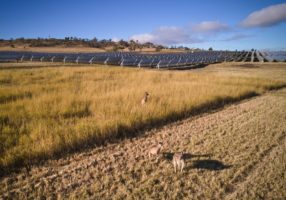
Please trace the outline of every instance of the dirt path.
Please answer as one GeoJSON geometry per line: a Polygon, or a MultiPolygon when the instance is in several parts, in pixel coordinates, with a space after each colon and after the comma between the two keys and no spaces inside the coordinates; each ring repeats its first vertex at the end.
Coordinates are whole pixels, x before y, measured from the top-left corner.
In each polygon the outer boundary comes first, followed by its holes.
{"type": "Polygon", "coordinates": [[[40,167],[33,167],[29,174],[22,172],[1,178],[0,183],[0,199],[24,199],[47,198],[54,199],[58,198],[85,199],[285,199],[286,193],[286,88],[234,105],[229,106],[219,111],[168,125],[159,130],[153,130],[138,138],[98,148],[57,160],[53,160],[40,167]],[[186,161],[186,167],[183,173],[174,174],[170,159],[173,152],[182,151],[187,152],[186,161]],[[160,141],[164,143],[164,153],[158,163],[147,158],[146,153],[148,147],[160,141]]]}

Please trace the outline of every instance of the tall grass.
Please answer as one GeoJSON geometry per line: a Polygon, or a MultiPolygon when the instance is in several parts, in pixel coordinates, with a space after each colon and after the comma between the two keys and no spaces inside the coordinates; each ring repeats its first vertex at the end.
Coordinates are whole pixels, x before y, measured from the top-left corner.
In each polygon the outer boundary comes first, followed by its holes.
{"type": "Polygon", "coordinates": [[[98,67],[94,68],[86,67],[75,68],[71,67],[63,67],[59,68],[22,69],[12,70],[0,70],[0,168],[5,169],[12,166],[20,166],[72,150],[91,144],[98,144],[131,134],[144,127],[151,126],[166,120],[179,118],[194,111],[230,101],[244,98],[250,95],[260,93],[266,90],[282,86],[282,82],[258,78],[242,77],[211,73],[203,73],[141,70],[112,67],[98,67]],[[150,93],[150,100],[144,107],[139,103],[145,91],[150,93]]]}

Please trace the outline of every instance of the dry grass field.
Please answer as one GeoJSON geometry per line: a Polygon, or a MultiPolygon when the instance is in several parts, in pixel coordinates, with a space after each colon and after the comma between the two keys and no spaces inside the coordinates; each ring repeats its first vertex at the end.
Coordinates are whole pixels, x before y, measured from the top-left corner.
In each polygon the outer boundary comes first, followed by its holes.
{"type": "Polygon", "coordinates": [[[0,46],[0,51],[15,51],[34,52],[38,52],[57,53],[89,53],[106,52],[104,51],[106,50],[97,48],[81,47],[66,47],[62,46],[52,47],[38,47],[20,46],[13,47],[7,46],[0,46]]]}
{"type": "Polygon", "coordinates": [[[270,90],[285,87],[286,79],[286,64],[249,64],[237,63],[212,65],[206,68],[190,71],[164,71],[98,66],[91,67],[81,66],[55,66],[37,68],[34,64],[18,64],[0,64],[0,112],[1,168],[7,172],[7,167],[29,165],[45,159],[96,144],[101,144],[130,136],[132,137],[115,143],[84,150],[79,153],[71,154],[59,159],[54,159],[29,169],[2,176],[0,183],[0,198],[32,199],[37,198],[104,199],[279,199],[285,198],[286,160],[285,155],[286,139],[286,93],[285,89],[268,92],[270,90]],[[170,160],[173,152],[186,151],[186,167],[183,173],[174,174],[170,160]],[[158,163],[146,156],[149,147],[159,141],[164,143],[163,153],[158,163]],[[214,112],[196,115],[227,104],[255,96],[255,97],[214,112]],[[150,93],[150,100],[144,107],[139,103],[145,91],[150,93]],[[182,121],[163,126],[163,125],[190,116],[194,116],[182,121]],[[139,131],[151,129],[143,134],[139,131]]]}

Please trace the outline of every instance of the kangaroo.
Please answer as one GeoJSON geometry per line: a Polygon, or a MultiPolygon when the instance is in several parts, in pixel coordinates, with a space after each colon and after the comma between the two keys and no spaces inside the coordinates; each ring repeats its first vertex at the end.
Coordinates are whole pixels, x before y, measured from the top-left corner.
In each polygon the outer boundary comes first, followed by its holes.
{"type": "Polygon", "coordinates": [[[157,157],[156,159],[156,163],[158,161],[158,156],[162,148],[163,147],[161,142],[160,141],[157,145],[153,146],[149,149],[148,153],[149,159],[152,155],[157,157]]]}
{"type": "Polygon", "coordinates": [[[142,100],[141,99],[141,103],[143,106],[146,102],[147,104],[149,93],[147,92],[146,91],[142,100]]]}
{"type": "Polygon", "coordinates": [[[183,156],[183,152],[179,153],[175,153],[173,156],[173,161],[172,159],[175,173],[177,172],[177,168],[182,172],[185,165],[185,162],[183,156]]]}

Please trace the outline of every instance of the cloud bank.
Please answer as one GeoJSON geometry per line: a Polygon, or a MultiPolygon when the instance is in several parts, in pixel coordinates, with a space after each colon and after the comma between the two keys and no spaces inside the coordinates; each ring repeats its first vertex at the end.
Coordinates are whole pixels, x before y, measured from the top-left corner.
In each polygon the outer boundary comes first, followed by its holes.
{"type": "Polygon", "coordinates": [[[255,35],[251,35],[240,33],[238,34],[236,34],[225,39],[224,39],[220,41],[234,41],[241,40],[247,38],[253,37],[255,35]]]}
{"type": "Polygon", "coordinates": [[[240,23],[240,26],[243,27],[247,28],[254,27],[266,27],[273,26],[286,21],[286,3],[281,3],[283,4],[279,4],[267,7],[263,9],[256,11],[252,13],[245,19],[240,23]]]}
{"type": "MultiPolygon", "coordinates": [[[[186,44],[191,44],[204,42],[208,41],[212,38],[220,34],[222,35],[225,33],[230,33],[235,30],[228,25],[219,21],[204,21],[199,23],[184,27],[166,26],[160,27],[150,33],[139,34],[131,36],[130,39],[137,41],[141,43],[150,42],[157,44],[169,45],[186,44]]],[[[268,27],[276,25],[286,21],[286,2],[281,4],[273,5],[251,13],[239,24],[241,28],[262,27],[268,27]]],[[[231,41],[240,40],[246,38],[253,37],[253,35],[240,34],[236,34],[220,41],[231,41]]]]}
{"type": "Polygon", "coordinates": [[[228,25],[225,24],[218,21],[205,21],[198,24],[196,24],[190,27],[190,26],[183,27],[167,26],[160,27],[150,33],[146,33],[134,35],[129,38],[131,40],[139,41],[140,43],[151,42],[157,44],[169,45],[182,44],[191,44],[205,42],[207,39],[203,37],[202,38],[202,34],[206,34],[210,33],[211,34],[226,31],[230,29],[228,25]]]}
{"type": "Polygon", "coordinates": [[[231,28],[226,24],[222,23],[218,21],[205,21],[200,23],[196,25],[195,24],[192,28],[192,31],[196,32],[207,33],[215,33],[229,30],[231,28]]]}
{"type": "Polygon", "coordinates": [[[137,40],[141,43],[150,42],[158,44],[170,45],[174,44],[193,43],[197,43],[201,42],[201,40],[192,36],[183,28],[171,26],[163,26],[165,27],[160,27],[155,30],[151,33],[147,33],[135,35],[131,36],[130,39],[137,41],[137,40]]]}

